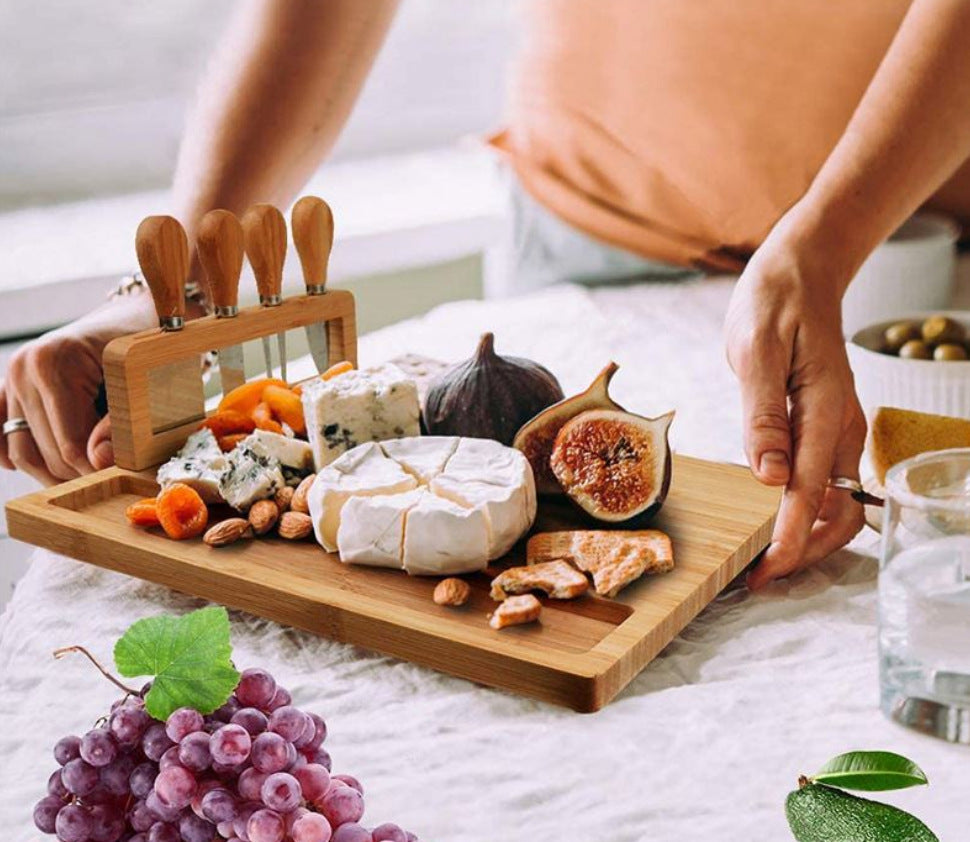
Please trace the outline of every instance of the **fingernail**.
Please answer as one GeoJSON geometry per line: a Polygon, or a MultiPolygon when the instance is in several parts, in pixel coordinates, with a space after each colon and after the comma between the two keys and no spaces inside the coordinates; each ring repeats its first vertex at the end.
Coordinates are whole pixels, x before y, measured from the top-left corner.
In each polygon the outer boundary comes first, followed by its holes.
{"type": "Polygon", "coordinates": [[[97,445],[94,450],[95,467],[100,468],[108,467],[113,464],[113,448],[110,441],[104,441],[97,445]]]}
{"type": "Polygon", "coordinates": [[[762,454],[759,463],[759,472],[763,478],[770,481],[783,483],[789,479],[790,467],[788,456],[784,451],[776,450],[771,450],[762,454]]]}

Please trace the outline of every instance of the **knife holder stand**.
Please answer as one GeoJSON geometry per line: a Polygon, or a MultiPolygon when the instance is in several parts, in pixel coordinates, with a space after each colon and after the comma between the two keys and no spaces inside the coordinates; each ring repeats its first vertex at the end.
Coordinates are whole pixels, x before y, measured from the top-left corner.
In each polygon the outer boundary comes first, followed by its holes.
{"type": "Polygon", "coordinates": [[[321,295],[286,298],[278,307],[244,307],[234,319],[220,319],[210,316],[188,322],[180,331],[147,330],[113,340],[105,349],[103,361],[108,408],[111,418],[115,462],[118,467],[139,472],[172,457],[205,416],[201,365],[199,361],[204,353],[317,323],[326,323],[329,365],[344,360],[358,364],[354,296],[346,290],[333,290],[321,295]]]}

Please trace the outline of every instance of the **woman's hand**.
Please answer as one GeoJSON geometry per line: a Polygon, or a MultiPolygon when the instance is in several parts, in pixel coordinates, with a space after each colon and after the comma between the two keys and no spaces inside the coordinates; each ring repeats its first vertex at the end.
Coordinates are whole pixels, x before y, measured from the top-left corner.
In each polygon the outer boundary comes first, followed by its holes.
{"type": "Polygon", "coordinates": [[[24,471],[45,484],[51,485],[113,464],[109,418],[100,419],[94,405],[102,379],[102,352],[110,339],[156,325],[151,297],[142,291],[116,299],[78,320],[26,343],[10,360],[4,381],[0,382],[0,424],[11,418],[25,418],[30,429],[0,436],[0,467],[24,471]]]}
{"type": "Polygon", "coordinates": [[[863,526],[863,508],[847,491],[827,488],[828,479],[837,475],[859,479],[859,462],[865,443],[866,423],[856,395],[842,335],[841,298],[845,283],[837,277],[825,277],[824,256],[804,259],[803,254],[819,255],[818,249],[800,247],[792,236],[792,224],[782,220],[754,255],[734,290],[726,322],[727,358],[740,381],[744,418],[745,451],[753,473],[765,484],[786,486],[769,549],[747,580],[754,589],[820,560],[849,541],[863,526]]]}

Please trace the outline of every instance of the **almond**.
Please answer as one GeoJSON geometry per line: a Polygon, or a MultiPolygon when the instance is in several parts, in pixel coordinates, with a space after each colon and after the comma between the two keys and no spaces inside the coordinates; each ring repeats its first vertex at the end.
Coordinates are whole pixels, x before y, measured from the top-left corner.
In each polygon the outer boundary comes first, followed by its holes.
{"type": "Polygon", "coordinates": [[[316,475],[310,473],[299,485],[293,495],[290,505],[290,509],[294,512],[308,514],[309,510],[307,501],[307,497],[316,475]]]}
{"type": "Polygon", "coordinates": [[[433,593],[433,600],[437,605],[454,606],[461,606],[469,599],[471,589],[467,582],[461,579],[452,577],[441,580],[436,586],[433,593]]]}
{"type": "Polygon", "coordinates": [[[276,493],[274,499],[278,508],[281,513],[287,511],[291,508],[291,503],[294,493],[294,489],[289,486],[285,486],[276,493]]]}
{"type": "Polygon", "coordinates": [[[285,513],[280,517],[278,531],[281,538],[292,540],[301,540],[310,535],[313,529],[313,524],[310,516],[301,512],[291,511],[285,513]]]}
{"type": "Polygon", "coordinates": [[[268,532],[275,526],[280,515],[280,510],[275,501],[270,499],[256,501],[251,507],[248,514],[249,522],[252,526],[254,532],[258,535],[262,535],[268,532]]]}
{"type": "Polygon", "coordinates": [[[203,536],[203,541],[208,545],[214,547],[220,547],[232,544],[249,533],[251,534],[251,525],[249,521],[243,518],[236,517],[224,520],[210,527],[203,536]]]}

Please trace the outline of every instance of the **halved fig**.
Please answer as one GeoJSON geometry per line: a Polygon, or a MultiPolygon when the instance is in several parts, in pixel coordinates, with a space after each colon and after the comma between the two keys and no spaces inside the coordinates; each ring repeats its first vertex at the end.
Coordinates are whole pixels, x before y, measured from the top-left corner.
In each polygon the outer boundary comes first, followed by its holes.
{"type": "Polygon", "coordinates": [[[551,470],[566,494],[589,515],[601,521],[619,523],[635,519],[646,520],[659,510],[668,492],[671,476],[671,456],[668,440],[668,432],[674,412],[652,419],[617,410],[592,410],[580,414],[562,426],[556,438],[550,459],[551,470]]]}
{"type": "Polygon", "coordinates": [[[608,394],[609,383],[619,367],[615,362],[610,362],[597,376],[589,387],[582,393],[562,400],[543,410],[522,426],[513,440],[513,446],[525,454],[533,470],[538,494],[558,495],[564,492],[550,467],[550,458],[555,440],[563,425],[581,413],[598,409],[625,411],[608,394]]]}

